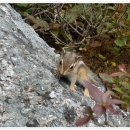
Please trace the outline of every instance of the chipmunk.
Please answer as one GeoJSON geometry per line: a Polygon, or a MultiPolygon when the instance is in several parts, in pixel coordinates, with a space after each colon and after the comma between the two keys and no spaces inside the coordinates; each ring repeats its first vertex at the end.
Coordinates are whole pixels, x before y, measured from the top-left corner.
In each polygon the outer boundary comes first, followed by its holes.
{"type": "MultiPolygon", "coordinates": [[[[66,53],[65,49],[61,55],[60,61],[59,62],[58,71],[61,76],[63,76],[67,77],[70,81],[70,90],[75,92],[76,90],[76,84],[75,86],[76,82],[77,82],[83,86],[83,81],[86,80],[91,82],[91,79],[90,79],[88,74],[90,70],[89,69],[85,64],[81,58],[81,56],[78,56],[75,52],[71,52],[67,51],[66,53]]],[[[87,88],[85,88],[84,94],[85,96],[89,96],[89,92],[87,88]]]]}

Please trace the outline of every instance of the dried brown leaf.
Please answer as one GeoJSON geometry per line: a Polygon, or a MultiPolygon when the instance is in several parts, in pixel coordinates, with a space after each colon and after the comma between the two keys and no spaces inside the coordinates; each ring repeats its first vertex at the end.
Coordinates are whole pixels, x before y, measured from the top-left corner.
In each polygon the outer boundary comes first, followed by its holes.
{"type": "Polygon", "coordinates": [[[115,104],[121,104],[123,102],[121,100],[117,99],[111,99],[107,102],[112,105],[115,104]]]}
{"type": "Polygon", "coordinates": [[[124,64],[119,64],[121,65],[118,65],[119,70],[125,73],[126,73],[126,68],[124,64]]]}
{"type": "Polygon", "coordinates": [[[93,108],[93,112],[97,115],[101,115],[105,113],[106,112],[105,108],[101,105],[100,104],[96,104],[93,108]]]}
{"type": "Polygon", "coordinates": [[[106,103],[110,97],[111,95],[111,91],[106,91],[103,95],[102,99],[104,104],[105,103],[106,103]]]}
{"type": "Polygon", "coordinates": [[[80,118],[78,119],[75,124],[77,126],[81,126],[88,123],[91,118],[89,115],[88,117],[86,116],[82,118],[80,118]]]}

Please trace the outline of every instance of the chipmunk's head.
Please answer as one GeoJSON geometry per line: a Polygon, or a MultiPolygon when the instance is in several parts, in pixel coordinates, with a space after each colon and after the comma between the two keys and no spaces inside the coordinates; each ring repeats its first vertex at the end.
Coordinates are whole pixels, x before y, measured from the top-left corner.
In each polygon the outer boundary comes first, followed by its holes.
{"type": "Polygon", "coordinates": [[[59,74],[63,76],[68,76],[72,74],[72,72],[73,74],[76,68],[76,66],[81,56],[79,56],[73,51],[71,52],[63,50],[62,54],[61,55],[60,61],[59,62],[59,66],[58,71],[59,69],[59,74]]]}

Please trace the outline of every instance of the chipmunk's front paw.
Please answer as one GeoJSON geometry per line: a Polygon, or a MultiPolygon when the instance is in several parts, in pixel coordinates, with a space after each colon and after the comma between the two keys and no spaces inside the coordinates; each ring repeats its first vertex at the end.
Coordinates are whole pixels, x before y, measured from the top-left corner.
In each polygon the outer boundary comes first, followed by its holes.
{"type": "Polygon", "coordinates": [[[70,88],[70,91],[75,92],[76,92],[76,85],[72,85],[74,86],[70,86],[69,90],[70,88]]]}
{"type": "Polygon", "coordinates": [[[86,88],[84,91],[84,96],[89,97],[90,97],[88,89],[86,88]]]}

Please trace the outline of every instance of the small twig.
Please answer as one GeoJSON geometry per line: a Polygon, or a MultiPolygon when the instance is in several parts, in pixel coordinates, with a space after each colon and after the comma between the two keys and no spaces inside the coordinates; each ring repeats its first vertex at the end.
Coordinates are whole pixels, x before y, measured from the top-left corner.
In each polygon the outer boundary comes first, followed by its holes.
{"type": "Polygon", "coordinates": [[[44,10],[35,14],[33,15],[35,16],[40,15],[46,11],[44,10]]]}
{"type": "Polygon", "coordinates": [[[73,30],[81,36],[83,37],[83,35],[76,29],[70,24],[65,20],[64,20],[73,30]]]}
{"type": "Polygon", "coordinates": [[[69,37],[68,36],[66,30],[65,33],[67,37],[70,41],[71,43],[72,41],[73,40],[69,37]]]}
{"type": "Polygon", "coordinates": [[[61,40],[56,36],[55,35],[55,34],[51,32],[51,33],[55,38],[56,39],[63,44],[66,45],[66,43],[61,40]]]}
{"type": "Polygon", "coordinates": [[[69,23],[67,22],[69,21],[67,21],[60,15],[58,9],[57,12],[58,16],[64,20],[73,30],[81,36],[83,37],[83,35],[76,29],[69,23]]]}
{"type": "Polygon", "coordinates": [[[92,26],[90,22],[82,16],[80,17],[82,18],[87,22],[89,26],[92,26]]]}
{"type": "Polygon", "coordinates": [[[81,40],[80,44],[84,42],[86,38],[85,37],[81,40]]]}

